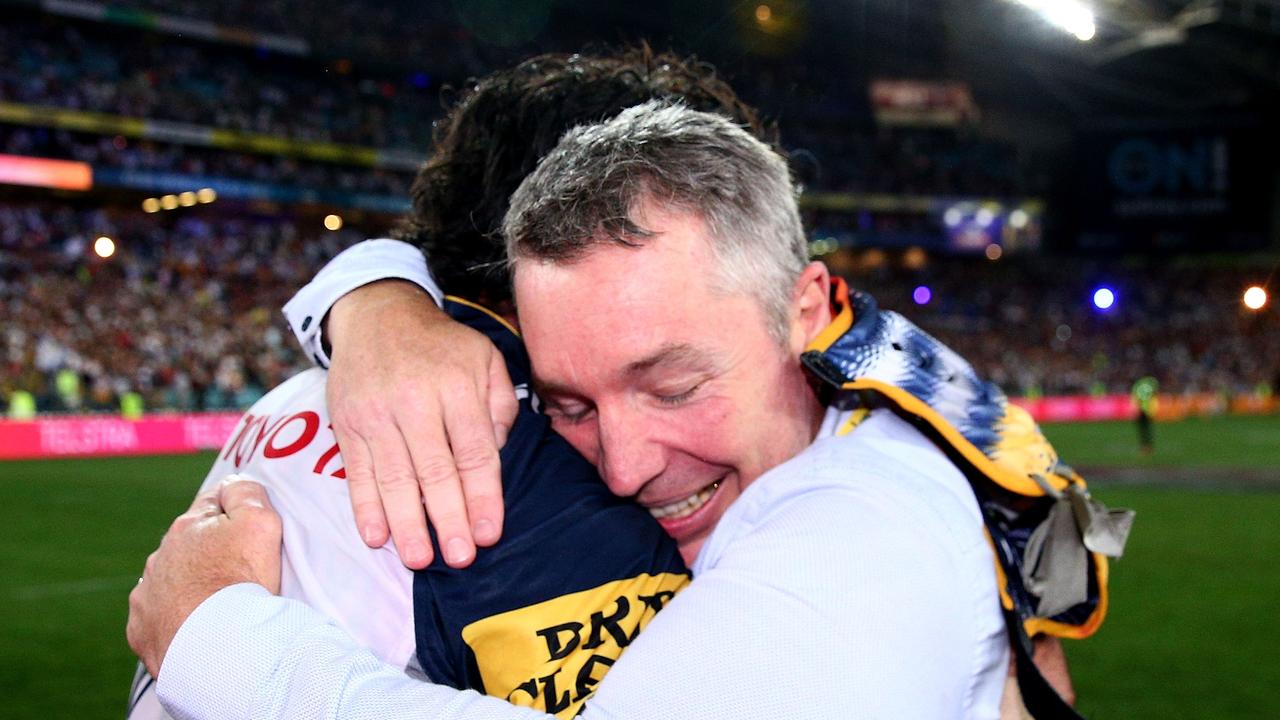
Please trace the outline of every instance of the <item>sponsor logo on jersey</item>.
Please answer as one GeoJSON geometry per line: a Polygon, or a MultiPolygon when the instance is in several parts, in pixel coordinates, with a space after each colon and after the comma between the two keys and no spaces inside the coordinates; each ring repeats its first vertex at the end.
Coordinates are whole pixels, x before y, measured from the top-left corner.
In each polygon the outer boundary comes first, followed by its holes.
{"type": "Polygon", "coordinates": [[[506,698],[509,702],[567,718],[577,715],[604,675],[659,610],[690,581],[688,575],[665,573],[655,575],[643,574],[485,618],[465,627],[462,637],[473,652],[487,694],[506,698]]]}

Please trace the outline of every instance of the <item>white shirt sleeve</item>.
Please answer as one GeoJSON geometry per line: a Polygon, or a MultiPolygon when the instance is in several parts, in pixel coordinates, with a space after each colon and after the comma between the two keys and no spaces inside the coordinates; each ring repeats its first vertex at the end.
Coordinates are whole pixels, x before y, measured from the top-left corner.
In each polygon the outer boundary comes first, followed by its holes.
{"type": "Polygon", "coordinates": [[[273,596],[259,585],[240,584],[219,591],[195,609],[173,640],[156,682],[158,697],[176,720],[235,718],[243,720],[325,718],[351,720],[409,718],[424,720],[551,720],[555,718],[475,693],[416,681],[394,667],[378,661],[369,651],[356,647],[341,629],[301,602],[273,596]]]}
{"type": "Polygon", "coordinates": [[[431,275],[421,251],[409,244],[392,239],[373,239],[356,244],[337,255],[305,286],[292,297],[283,308],[284,315],[299,342],[310,358],[321,367],[328,367],[329,359],[323,348],[321,329],[322,321],[337,300],[358,287],[383,279],[400,279],[412,282],[428,293],[438,305],[442,302],[443,294],[431,275]]]}

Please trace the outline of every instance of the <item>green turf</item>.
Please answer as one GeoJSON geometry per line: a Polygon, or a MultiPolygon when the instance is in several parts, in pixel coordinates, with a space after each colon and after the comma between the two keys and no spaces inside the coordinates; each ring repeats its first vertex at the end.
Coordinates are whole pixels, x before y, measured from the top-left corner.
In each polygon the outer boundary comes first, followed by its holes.
{"type": "MultiPolygon", "coordinates": [[[[1273,564],[1280,553],[1280,491],[1177,490],[1153,487],[1110,487],[1098,491],[1110,505],[1135,507],[1140,513],[1127,557],[1115,565],[1111,616],[1095,639],[1067,644],[1082,708],[1093,718],[1203,718],[1280,717],[1280,703],[1272,689],[1280,685],[1280,664],[1272,660],[1280,642],[1274,604],[1280,597],[1280,574],[1273,564]]],[[[123,638],[128,593],[144,560],[174,515],[185,509],[213,456],[0,463],[0,618],[4,618],[0,641],[0,718],[120,718],[134,662],[123,638]]],[[[1229,418],[1158,426],[1157,454],[1150,459],[1138,457],[1128,423],[1046,427],[1064,456],[1079,465],[1279,468],[1280,418],[1229,418]]]]}
{"type": "Polygon", "coordinates": [[[0,463],[0,579],[0,615],[4,625],[0,643],[0,718],[121,718],[135,663],[124,639],[127,596],[145,560],[173,517],[185,509],[212,462],[212,455],[0,463]]]}
{"type": "Polygon", "coordinates": [[[1082,710],[1090,718],[1280,718],[1280,664],[1274,660],[1280,644],[1280,623],[1276,619],[1276,603],[1280,598],[1280,575],[1275,564],[1280,552],[1280,493],[1238,493],[1150,488],[1111,488],[1104,493],[1109,504],[1133,507],[1139,512],[1126,557],[1113,565],[1111,612],[1098,634],[1085,641],[1066,643],[1082,710]]]}
{"type": "Polygon", "coordinates": [[[1174,423],[1155,423],[1155,452],[1146,458],[1139,454],[1136,428],[1133,422],[1105,422],[1043,425],[1044,434],[1056,445],[1061,457],[1073,466],[1091,466],[1274,469],[1280,479],[1280,415],[1264,416],[1231,416],[1205,419],[1193,418],[1174,423]]]}

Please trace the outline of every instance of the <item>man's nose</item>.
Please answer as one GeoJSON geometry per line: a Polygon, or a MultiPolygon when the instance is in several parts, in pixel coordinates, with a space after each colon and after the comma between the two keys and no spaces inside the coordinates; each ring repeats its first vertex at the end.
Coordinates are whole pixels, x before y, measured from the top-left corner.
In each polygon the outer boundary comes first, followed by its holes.
{"type": "Polygon", "coordinates": [[[660,475],[665,467],[665,454],[663,446],[656,440],[651,422],[647,421],[643,414],[625,406],[606,409],[598,408],[600,427],[600,448],[598,469],[607,486],[616,496],[629,497],[636,495],[646,484],[660,475]]]}

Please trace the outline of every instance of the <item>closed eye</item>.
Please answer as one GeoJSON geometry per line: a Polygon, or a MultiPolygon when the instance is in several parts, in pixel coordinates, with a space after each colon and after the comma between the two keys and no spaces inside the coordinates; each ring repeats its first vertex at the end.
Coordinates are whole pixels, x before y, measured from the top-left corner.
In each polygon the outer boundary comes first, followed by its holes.
{"type": "Polygon", "coordinates": [[[686,390],[672,394],[658,394],[657,397],[661,404],[671,406],[679,405],[690,400],[701,387],[703,383],[699,382],[686,390]]]}
{"type": "Polygon", "coordinates": [[[594,408],[586,403],[563,403],[549,402],[546,407],[546,413],[550,418],[572,424],[579,423],[589,418],[594,408]]]}

